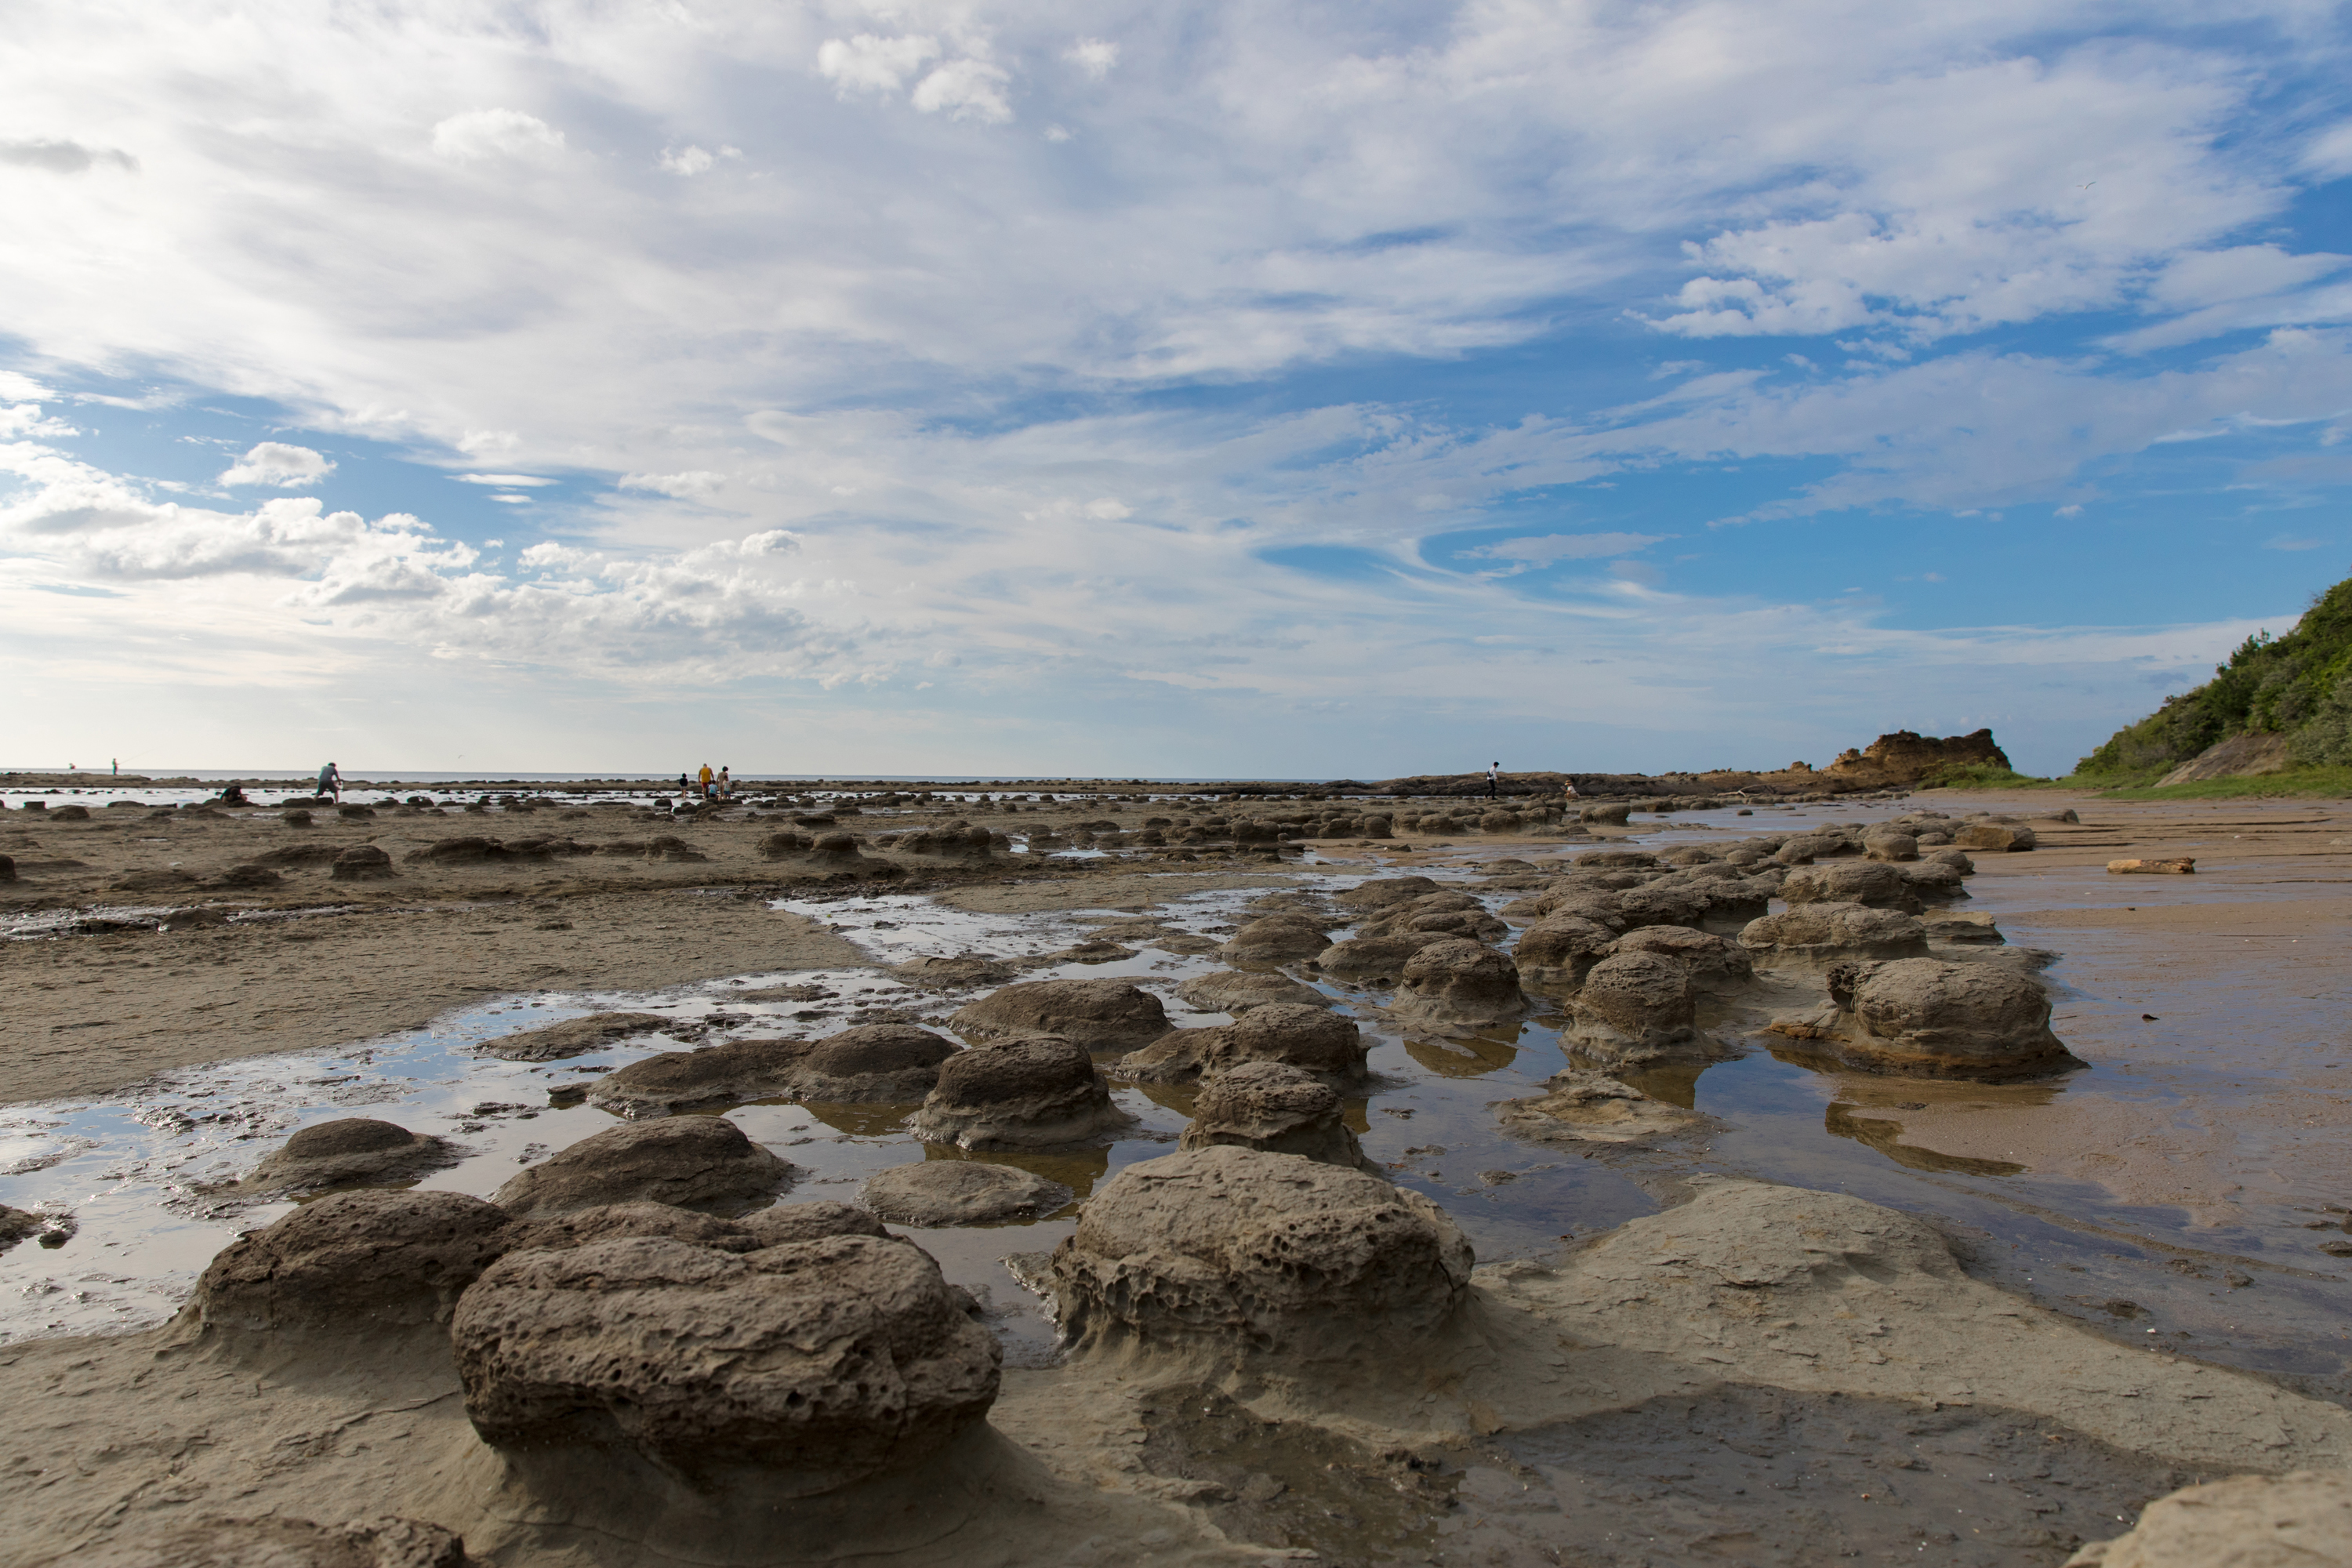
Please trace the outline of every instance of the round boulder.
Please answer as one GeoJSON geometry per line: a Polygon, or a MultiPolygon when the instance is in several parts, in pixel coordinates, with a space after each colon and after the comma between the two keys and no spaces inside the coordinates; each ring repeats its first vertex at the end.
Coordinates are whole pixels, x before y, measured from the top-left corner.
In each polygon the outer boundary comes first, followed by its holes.
{"type": "Polygon", "coordinates": [[[1164,1007],[1157,996],[1120,979],[1104,978],[1035,981],[1005,986],[960,1009],[949,1021],[954,1032],[977,1044],[1034,1033],[1057,1036],[1091,1051],[1132,1050],[1150,1042],[1170,1028],[1164,1007]]]}
{"type": "Polygon", "coordinates": [[[1066,1205],[1075,1196],[1071,1189],[1024,1170],[999,1164],[953,1159],[918,1162],[885,1169],[867,1179],[861,1194],[867,1207],[881,1219],[906,1225],[927,1226],[978,1226],[1043,1217],[1066,1205]]]}
{"type": "Polygon", "coordinates": [[[1436,881],[1425,876],[1408,875],[1365,881],[1337,895],[1334,901],[1348,908],[1359,910],[1378,910],[1444,890],[1436,881]]]}
{"type": "Polygon", "coordinates": [[[1338,1085],[1361,1082],[1369,1047],[1354,1023],[1323,1007],[1275,1004],[1250,1010],[1228,1025],[1171,1031],[1143,1049],[1121,1058],[1116,1065],[1121,1076],[1143,1081],[1186,1080],[1225,1071],[1244,1062],[1281,1062],[1338,1085]]]}
{"type": "Polygon", "coordinates": [[[510,1215],[499,1207],[464,1194],[410,1190],[342,1193],[322,1197],[236,1241],[215,1257],[202,1274],[184,1314],[205,1328],[255,1333],[319,1329],[347,1332],[404,1329],[446,1321],[457,1296],[506,1248],[510,1215]]]}
{"type": "Polygon", "coordinates": [[[810,1041],[781,1038],[736,1039],[694,1050],[667,1052],[637,1060],[598,1079],[587,1092],[589,1102],[627,1117],[659,1116],[687,1106],[709,1105],[774,1097],[785,1093],[799,1066],[814,1047],[810,1041]]]}
{"type": "Polygon", "coordinates": [[[450,1330],[468,1416],[484,1441],[501,1450],[526,1478],[560,1485],[615,1449],[699,1486],[755,1467],[769,1495],[815,1496],[919,1460],[983,1417],[997,1392],[1002,1352],[992,1334],[964,1313],[931,1258],[910,1243],[892,1237],[835,1236],[735,1254],[664,1237],[622,1238],[567,1250],[510,1253],[466,1291],[450,1330]]]}
{"type": "Polygon", "coordinates": [[[1517,1021],[1528,1010],[1516,965],[1509,955],[1468,940],[1446,939],[1419,950],[1404,965],[1392,1011],[1402,1023],[1433,1030],[1478,1029],[1517,1021]]]}
{"type": "Polygon", "coordinates": [[[738,1224],[762,1247],[845,1235],[888,1236],[879,1218],[860,1207],[830,1200],[794,1204],[780,1204],[746,1216],[738,1224]]]}
{"type": "Polygon", "coordinates": [[[956,1054],[959,1047],[940,1036],[909,1024],[880,1024],[853,1027],[820,1040],[800,1061],[792,1077],[792,1090],[799,1100],[822,1103],[910,1103],[921,1100],[937,1083],[941,1064],[956,1054]]]}
{"type": "Polygon", "coordinates": [[[1360,936],[1329,946],[1315,958],[1314,967],[1324,974],[1358,984],[1391,984],[1420,950],[1451,939],[1439,932],[1391,931],[1374,937],[1360,936]]]}
{"type": "Polygon", "coordinates": [[[739,1215],[765,1204],[794,1174],[794,1167],[747,1137],[740,1127],[721,1117],[687,1116],[616,1127],[577,1142],[509,1180],[495,1195],[495,1202],[514,1215],[535,1217],[602,1205],[645,1201],[729,1215],[739,1215]]]}
{"type": "Polygon", "coordinates": [[[392,1122],[368,1118],[345,1118],[317,1124],[296,1131],[277,1150],[265,1156],[252,1173],[236,1185],[247,1193],[307,1191],[334,1185],[411,1178],[426,1170],[455,1163],[461,1155],[446,1141],[432,1135],[413,1133],[392,1122]]]}
{"type": "Polygon", "coordinates": [[[1203,1082],[1196,1100],[1193,1117],[1180,1137],[1180,1148],[1189,1150],[1223,1146],[1250,1148],[1378,1173],[1378,1168],[1366,1159],[1353,1131],[1344,1123],[1340,1097],[1328,1083],[1300,1068],[1276,1061],[1246,1062],[1203,1082]]]}
{"type": "Polygon", "coordinates": [[[1085,1047],[1056,1035],[1031,1035],[973,1047],[948,1058],[909,1130],[926,1142],[950,1142],[973,1150],[1035,1148],[1095,1141],[1124,1126],[1132,1119],[1112,1103],[1108,1081],[1085,1047]]]}
{"type": "Polygon", "coordinates": [[[1730,994],[1754,982],[1753,963],[1738,944],[1720,936],[1676,926],[1638,928],[1615,941],[1613,953],[1649,952],[1671,959],[1682,964],[1695,990],[1703,994],[1730,994]]]}
{"type": "Polygon", "coordinates": [[[1848,860],[1836,863],[1804,867],[1790,873],[1782,885],[1781,895],[1790,906],[1820,903],[1847,903],[1917,914],[1922,907],[1917,892],[1902,869],[1886,863],[1848,860]]]}
{"type": "Polygon", "coordinates": [[[1244,926],[1218,950],[1227,963],[1282,963],[1314,957],[1329,944],[1326,929],[1318,922],[1301,915],[1275,913],[1244,926]]]}
{"type": "Polygon", "coordinates": [[[1178,987],[1178,995],[1189,1005],[1205,1011],[1228,1013],[1236,1016],[1255,1007],[1275,1004],[1311,1006],[1329,1006],[1331,999],[1307,985],[1278,973],[1220,971],[1190,978],[1178,987]]]}
{"type": "Polygon", "coordinates": [[[1549,914],[1523,932],[1514,955],[1523,983],[1542,991],[1572,991],[1582,984],[1591,966],[1611,951],[1619,932],[1579,914],[1549,914]]]}
{"type": "Polygon", "coordinates": [[[398,875],[388,852],[373,845],[362,845],[345,849],[336,856],[330,868],[330,879],[350,881],[391,879],[398,875]]]}
{"type": "Polygon", "coordinates": [[[596,1014],[487,1040],[473,1047],[478,1053],[509,1060],[533,1062],[555,1060],[600,1050],[626,1039],[679,1028],[679,1020],[657,1015],[626,1012],[596,1014]]]}
{"type": "Polygon", "coordinates": [[[2040,1076],[2082,1066],[2049,1028],[2052,1003],[2039,980],[2009,965],[1993,963],[1948,963],[1929,958],[1837,965],[1826,976],[1831,996],[1843,1014],[1827,1038],[1834,1053],[1850,1065],[1874,1071],[1983,1079],[2040,1076]]]}
{"type": "Polygon", "coordinates": [[[1715,1043],[1695,1029],[1696,989],[1689,971],[1675,958],[1653,952],[1633,951],[1612,954],[1593,966],[1571,1005],[1571,1023],[1565,1035],[1581,1055],[1618,1067],[1710,1058],[1720,1054],[1715,1043]]]}
{"type": "Polygon", "coordinates": [[[1873,909],[1857,903],[1820,902],[1798,905],[1782,914],[1764,917],[1748,924],[1738,939],[1755,963],[1774,968],[1825,968],[1842,962],[1861,959],[1890,959],[1928,956],[1925,929],[1918,918],[1895,910],[1873,909]]]}
{"type": "Polygon", "coordinates": [[[1471,1247],[1444,1213],[1422,1195],[1357,1170],[1255,1149],[1221,1146],[1189,1151],[1129,1166],[1087,1202],[1076,1231],[1052,1255],[1065,1331],[1081,1346],[1125,1342],[1344,1363],[1389,1344],[1423,1338],[1446,1323],[1466,1291],[1473,1261],[1471,1247]]]}

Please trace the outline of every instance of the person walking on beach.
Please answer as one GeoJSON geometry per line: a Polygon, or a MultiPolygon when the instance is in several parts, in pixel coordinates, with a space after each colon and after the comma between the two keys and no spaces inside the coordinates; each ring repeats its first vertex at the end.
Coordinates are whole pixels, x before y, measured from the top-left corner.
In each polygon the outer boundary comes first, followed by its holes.
{"type": "Polygon", "coordinates": [[[731,769],[727,765],[722,764],[718,776],[716,795],[721,799],[731,798],[731,769]]]}
{"type": "Polygon", "coordinates": [[[1491,799],[1497,798],[1499,788],[1499,763],[1498,760],[1491,764],[1486,775],[1487,783],[1486,795],[1491,799]]]}
{"type": "Polygon", "coordinates": [[[340,795],[342,784],[338,766],[335,763],[330,762],[322,766],[318,774],[316,793],[320,796],[331,795],[336,804],[340,805],[340,795]]]}
{"type": "Polygon", "coordinates": [[[706,799],[713,795],[715,776],[709,765],[706,762],[700,768],[697,776],[699,795],[706,799]]]}

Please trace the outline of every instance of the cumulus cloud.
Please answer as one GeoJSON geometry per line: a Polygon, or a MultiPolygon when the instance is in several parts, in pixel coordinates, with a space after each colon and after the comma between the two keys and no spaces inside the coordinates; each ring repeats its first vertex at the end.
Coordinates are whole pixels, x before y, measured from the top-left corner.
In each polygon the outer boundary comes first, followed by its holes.
{"type": "Polygon", "coordinates": [[[267,484],[283,488],[296,488],[315,484],[335,470],[335,463],[315,449],[297,445],[264,441],[252,447],[239,460],[219,476],[219,482],[228,485],[267,484]]]}
{"type": "Polygon", "coordinates": [[[478,162],[499,158],[536,159],[565,149],[565,135],[534,115],[512,109],[494,108],[467,111],[446,118],[433,126],[432,149],[441,156],[461,162],[478,162]]]}
{"type": "Polygon", "coordinates": [[[140,169],[139,160],[118,149],[89,147],[70,140],[0,140],[0,165],[28,168],[66,175],[85,174],[95,168],[110,168],[135,174],[140,169]]]}
{"type": "Polygon", "coordinates": [[[1005,92],[1011,78],[1003,69],[977,59],[958,59],[929,73],[916,87],[908,100],[917,110],[927,113],[947,111],[954,118],[989,123],[1008,123],[1014,115],[1005,92]]]}
{"type": "Polygon", "coordinates": [[[1082,38],[1064,52],[1063,58],[1091,80],[1103,80],[1118,62],[1120,51],[1118,43],[1089,38],[1082,38]]]}
{"type": "Polygon", "coordinates": [[[683,500],[702,498],[713,494],[724,484],[726,475],[703,469],[669,474],[634,473],[625,475],[617,482],[622,489],[645,490],[683,500]]]}
{"type": "Polygon", "coordinates": [[[667,172],[688,178],[709,172],[721,159],[740,159],[743,155],[740,149],[730,145],[722,145],[716,153],[696,145],[666,150],[660,156],[659,166],[667,172]]]}
{"type": "Polygon", "coordinates": [[[933,37],[916,35],[891,37],[860,34],[847,39],[828,39],[818,49],[817,65],[820,75],[834,83],[843,97],[854,92],[896,93],[907,79],[940,53],[938,42],[933,37]]]}

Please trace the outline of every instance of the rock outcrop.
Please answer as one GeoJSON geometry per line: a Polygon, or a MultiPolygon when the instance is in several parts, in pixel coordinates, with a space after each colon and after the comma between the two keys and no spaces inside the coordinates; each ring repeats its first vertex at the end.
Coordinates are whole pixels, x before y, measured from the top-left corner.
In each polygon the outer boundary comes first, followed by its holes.
{"type": "Polygon", "coordinates": [[[1502,1129],[1515,1137],[1547,1143],[1605,1142],[1619,1143],[1643,1142],[1717,1125],[1714,1118],[1662,1101],[1602,1073],[1571,1068],[1550,1077],[1541,1096],[1504,1101],[1497,1109],[1502,1129]]]}
{"type": "Polygon", "coordinates": [[[1594,965],[1570,1004],[1570,1025],[1562,1037],[1581,1056],[1614,1068],[1712,1059],[1724,1054],[1719,1045],[1696,1028],[1696,991],[1688,970],[1675,959],[1654,952],[1636,951],[1612,954],[1594,965]]]}
{"type": "Polygon", "coordinates": [[[1370,1046],[1353,1022],[1325,1008],[1276,1004],[1251,1009],[1227,1025],[1171,1031],[1143,1049],[1120,1058],[1115,1068],[1122,1077],[1141,1081],[1182,1081],[1223,1072],[1246,1062],[1276,1062],[1301,1069],[1338,1087],[1362,1082],[1370,1046]]]}
{"type": "Polygon", "coordinates": [[[1193,1117],[1180,1137],[1180,1147],[1187,1151],[1228,1145],[1292,1155],[1380,1174],[1380,1169],[1365,1157],[1353,1131],[1345,1123],[1340,1098],[1334,1089],[1312,1073],[1282,1062],[1260,1061],[1241,1064],[1204,1082],[1196,1100],[1193,1117]]]}
{"type": "Polygon", "coordinates": [[[1816,1041],[1846,1065],[1871,1071],[1990,1080],[2042,1076],[2082,1066],[2048,1027],[2053,1005],[2039,981],[2009,963],[1949,963],[1928,958],[1838,964],[1826,974],[1832,1004],[1813,1014],[1773,1022],[1771,1030],[1794,1038],[1816,1041]]]}
{"type": "Polygon", "coordinates": [[[911,1025],[884,1024],[857,1026],[822,1039],[799,1061],[791,1078],[791,1091],[800,1100],[821,1103],[911,1103],[922,1100],[937,1083],[941,1065],[957,1053],[958,1047],[937,1034],[911,1025]]]}
{"type": "Polygon", "coordinates": [[[593,1015],[485,1040],[473,1047],[477,1052],[508,1060],[536,1062],[556,1060],[604,1049],[625,1040],[678,1029],[680,1020],[657,1015],[623,1012],[593,1015]]]}
{"type": "Polygon", "coordinates": [[[751,1038],[727,1041],[698,1049],[662,1053],[630,1063],[597,1079],[588,1091],[589,1102],[625,1116],[660,1116],[686,1107],[712,1105],[781,1096],[788,1090],[795,1072],[814,1047],[810,1041],[782,1038],[751,1038]]]}
{"type": "Polygon", "coordinates": [[[978,1226],[1043,1217],[1066,1205],[1075,1194],[1068,1187],[1012,1166],[965,1160],[950,1159],[918,1162],[887,1168],[868,1178],[860,1194],[868,1208],[883,1220],[918,1226],[978,1226]]]}
{"type": "Polygon", "coordinates": [[[1055,1035],[1092,1051],[1133,1050],[1157,1038],[1171,1027],[1160,998],[1118,978],[1034,981],[1005,986],[960,1009],[950,1020],[950,1028],[975,1045],[1030,1034],[1055,1035]]]}
{"type": "Polygon", "coordinates": [[[425,1171],[457,1163],[461,1152],[441,1137],[414,1133],[388,1121],[347,1117],[299,1130],[278,1149],[264,1157],[252,1173],[235,1185],[242,1193],[256,1194],[312,1191],[331,1186],[410,1179],[425,1171]]]}
{"type": "Polygon", "coordinates": [[[1822,970],[1840,963],[1863,959],[1893,959],[1928,956],[1926,930],[1917,917],[1894,910],[1875,909],[1856,903],[1816,902],[1793,907],[1787,912],[1753,921],[1738,939],[1756,964],[1770,968],[1822,970]]]}
{"type": "Polygon", "coordinates": [[[370,844],[343,849],[330,865],[330,879],[341,881],[390,880],[398,874],[387,851],[370,844]]]}
{"type": "Polygon", "coordinates": [[[1085,1047],[1057,1035],[1035,1034],[993,1042],[959,1053],[943,1063],[938,1081],[908,1128],[926,1142],[951,1142],[974,1151],[1038,1148],[1100,1141],[1132,1121],[1111,1101],[1108,1082],[1085,1047]]]}
{"type": "Polygon", "coordinates": [[[506,1249],[510,1215],[499,1206],[459,1193],[413,1191],[338,1193],[298,1208],[271,1225],[229,1244],[204,1270],[182,1318],[205,1329],[247,1334],[320,1330],[348,1335],[411,1329],[446,1321],[459,1294],[506,1249]]]}
{"type": "Polygon", "coordinates": [[[1244,924],[1218,951],[1226,963],[1284,963],[1314,957],[1328,945],[1327,927],[1303,915],[1276,913],[1244,924]]]}
{"type": "Polygon", "coordinates": [[[1178,994],[1184,1002],[1205,1011],[1228,1013],[1237,1016],[1255,1007],[1276,1004],[1310,1006],[1329,1006],[1332,1000],[1314,988],[1277,973],[1221,971],[1192,977],[1179,986],[1178,994]]]}
{"type": "Polygon", "coordinates": [[[577,1209],[642,1201],[733,1216],[764,1205],[794,1174],[792,1165],[747,1137],[740,1127],[722,1117],[684,1116],[616,1127],[577,1142],[508,1181],[494,1196],[499,1206],[517,1215],[545,1216],[577,1209]]]}
{"type": "Polygon", "coordinates": [[[1489,1028],[1514,1022],[1528,1011],[1516,964],[1509,955],[1468,940],[1447,939],[1421,949],[1405,963],[1391,1012],[1406,1026],[1440,1032],[1489,1028]]]}
{"type": "Polygon", "coordinates": [[[2281,1476],[2244,1476],[2185,1488],[2148,1503],[2131,1530],[2118,1538],[2087,1544],[2068,1559],[2064,1568],[2308,1568],[2352,1563],[2352,1470],[2302,1470],[2281,1476]]]}

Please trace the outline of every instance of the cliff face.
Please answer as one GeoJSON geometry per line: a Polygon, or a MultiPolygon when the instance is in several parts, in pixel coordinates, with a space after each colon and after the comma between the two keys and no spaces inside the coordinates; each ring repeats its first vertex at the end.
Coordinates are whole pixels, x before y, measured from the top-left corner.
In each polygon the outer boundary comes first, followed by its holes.
{"type": "Polygon", "coordinates": [[[1937,739],[1904,730],[1882,735],[1866,748],[1844,752],[1830,766],[1827,773],[1843,780],[1866,782],[1873,785],[1913,784],[1930,777],[1947,766],[1985,764],[2010,769],[2010,761],[1994,740],[1991,731],[1987,727],[1969,734],[1937,739]]]}
{"type": "Polygon", "coordinates": [[[2264,631],[2246,640],[2202,687],[2167,700],[2156,712],[2120,731],[2076,765],[2078,773],[2095,778],[2122,778],[2170,769],[2164,782],[2274,771],[2284,765],[2352,765],[2352,578],[2321,594],[2289,632],[2275,637],[2264,631]],[[2235,744],[2260,736],[2277,738],[2274,744],[2235,744]]]}

